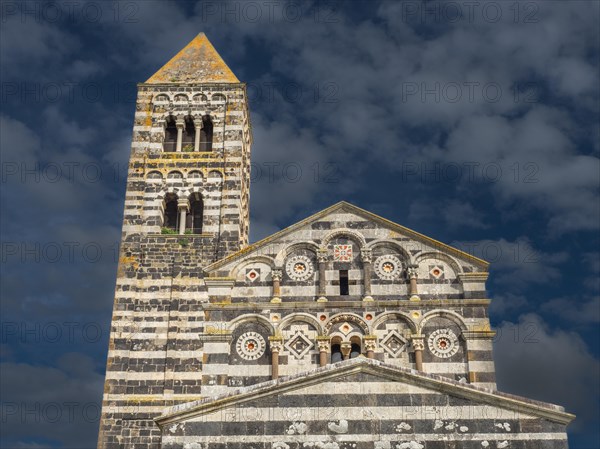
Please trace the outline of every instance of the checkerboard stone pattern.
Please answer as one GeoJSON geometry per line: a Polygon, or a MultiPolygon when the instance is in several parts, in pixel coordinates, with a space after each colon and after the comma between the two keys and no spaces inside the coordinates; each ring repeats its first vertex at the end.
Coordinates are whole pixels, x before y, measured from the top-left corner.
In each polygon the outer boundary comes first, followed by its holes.
{"type": "Polygon", "coordinates": [[[246,90],[216,52],[202,33],[146,82],[139,84],[130,161],[98,449],[438,449],[461,448],[566,449],[566,426],[575,417],[555,405],[497,392],[487,292],[488,263],[346,202],[340,202],[254,244],[248,242],[251,131],[246,90]],[[212,151],[164,151],[165,115],[212,116],[212,151]],[[177,214],[188,212],[190,199],[202,199],[202,233],[163,233],[169,195],[177,195],[177,214]]]}

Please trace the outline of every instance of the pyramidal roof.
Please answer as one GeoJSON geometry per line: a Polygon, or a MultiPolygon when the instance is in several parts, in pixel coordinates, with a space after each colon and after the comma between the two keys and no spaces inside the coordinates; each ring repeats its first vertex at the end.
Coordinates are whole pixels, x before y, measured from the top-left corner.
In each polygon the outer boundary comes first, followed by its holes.
{"type": "Polygon", "coordinates": [[[240,82],[217,52],[204,33],[200,33],[185,47],[160,69],[145,82],[151,84],[176,83],[238,83],[240,82]]]}

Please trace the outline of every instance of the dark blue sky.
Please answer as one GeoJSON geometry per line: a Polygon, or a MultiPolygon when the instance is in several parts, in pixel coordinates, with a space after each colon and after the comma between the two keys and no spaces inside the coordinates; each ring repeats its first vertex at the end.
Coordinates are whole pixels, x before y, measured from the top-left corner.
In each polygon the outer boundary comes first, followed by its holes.
{"type": "Polygon", "coordinates": [[[465,249],[493,263],[489,284],[493,324],[499,332],[495,348],[499,387],[503,390],[559,404],[579,416],[570,427],[570,445],[575,449],[600,447],[597,425],[599,420],[600,294],[599,107],[599,3],[595,1],[547,2],[290,2],[203,2],[143,1],[1,2],[1,226],[2,242],[1,327],[2,448],[95,448],[107,347],[135,99],[135,83],[144,81],[202,30],[241,81],[248,82],[254,138],[251,204],[251,236],[254,241],[343,199],[436,239],[465,249]]]}

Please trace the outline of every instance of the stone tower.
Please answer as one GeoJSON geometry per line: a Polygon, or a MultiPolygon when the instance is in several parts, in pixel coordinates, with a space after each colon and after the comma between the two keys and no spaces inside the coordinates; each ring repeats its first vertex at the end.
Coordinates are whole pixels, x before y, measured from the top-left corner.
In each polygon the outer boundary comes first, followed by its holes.
{"type": "Polygon", "coordinates": [[[199,36],[139,88],[105,388],[99,448],[166,449],[492,449],[567,448],[565,427],[574,417],[558,406],[497,392],[486,286],[489,263],[343,201],[255,243],[248,246],[248,188],[251,139],[245,90],[203,35],[199,36]]]}
{"type": "Polygon", "coordinates": [[[252,139],[245,84],[241,84],[202,32],[148,80],[139,84],[127,183],[122,237],[116,287],[99,444],[101,448],[127,447],[135,442],[137,447],[159,447],[151,444],[159,441],[158,429],[152,420],[166,405],[200,398],[202,358],[197,355],[202,346],[197,338],[203,321],[200,291],[205,291],[201,268],[239,250],[248,244],[250,151],[252,139]],[[137,445],[142,439],[148,446],[137,445]]]}

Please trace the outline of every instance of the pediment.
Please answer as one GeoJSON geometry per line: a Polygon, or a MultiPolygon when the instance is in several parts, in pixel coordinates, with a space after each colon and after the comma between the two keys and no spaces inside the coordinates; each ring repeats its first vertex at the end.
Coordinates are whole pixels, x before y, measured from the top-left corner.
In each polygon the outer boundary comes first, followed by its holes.
{"type": "Polygon", "coordinates": [[[379,406],[386,409],[404,406],[414,406],[420,401],[423,406],[437,404],[448,407],[450,403],[447,398],[452,398],[452,403],[468,407],[484,406],[518,414],[521,418],[542,419],[565,425],[574,419],[574,415],[565,412],[562,407],[453,381],[449,379],[404,368],[388,365],[378,361],[364,358],[359,358],[341,362],[300,374],[234,390],[229,394],[174,406],[167,409],[155,420],[161,427],[187,421],[202,420],[205,415],[222,414],[226,411],[247,407],[260,408],[307,406],[311,404],[328,404],[336,408],[358,407],[372,409],[374,414],[379,406]],[[298,398],[304,398],[302,403],[294,403],[298,398]],[[330,397],[337,395],[334,403],[330,397]],[[286,396],[295,400],[285,400],[286,396]],[[425,402],[425,398],[432,402],[425,402]]]}
{"type": "Polygon", "coordinates": [[[340,202],[288,227],[206,267],[205,271],[211,276],[225,276],[241,261],[254,258],[275,265],[280,265],[286,248],[295,245],[310,248],[315,252],[337,236],[345,236],[354,241],[359,248],[372,246],[387,241],[399,246],[410,258],[426,253],[436,254],[448,258],[456,267],[457,274],[465,272],[486,272],[489,264],[485,261],[469,254],[346,202],[340,202]]]}

